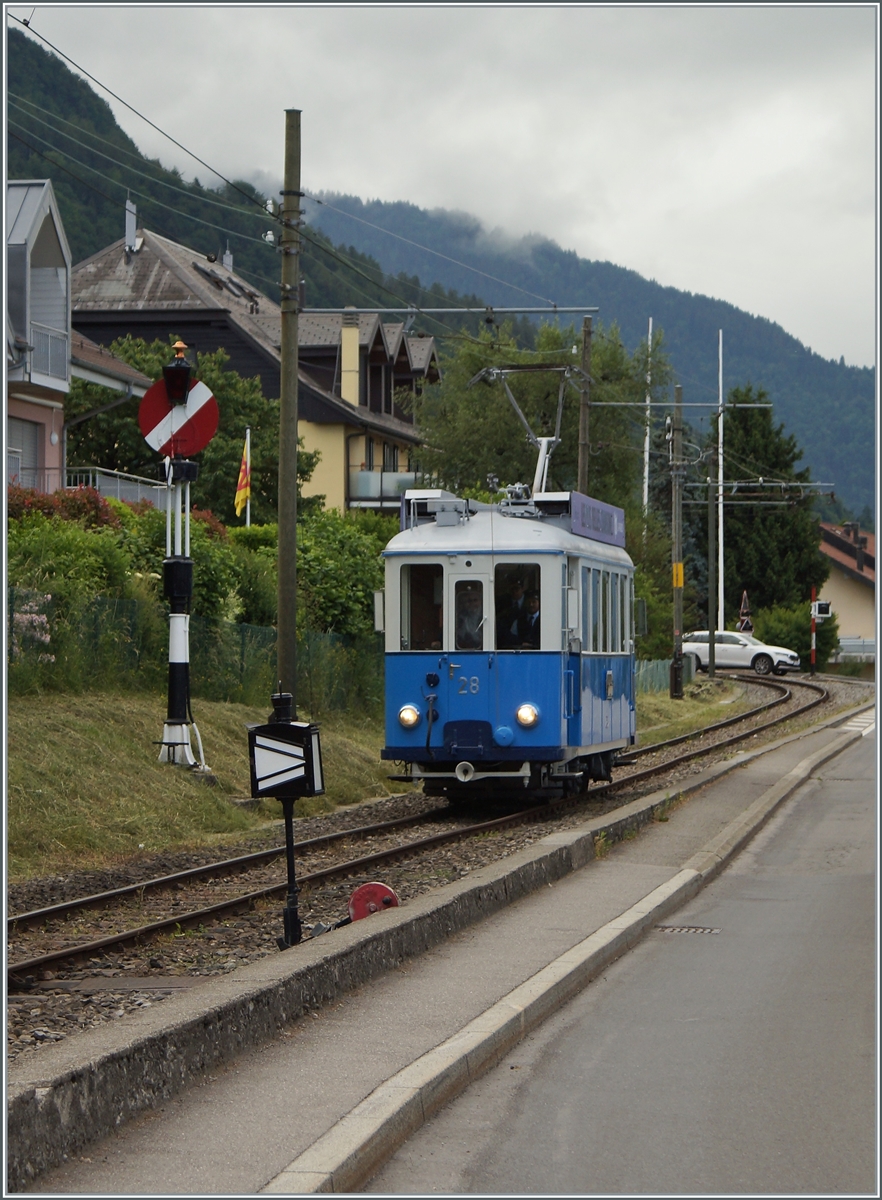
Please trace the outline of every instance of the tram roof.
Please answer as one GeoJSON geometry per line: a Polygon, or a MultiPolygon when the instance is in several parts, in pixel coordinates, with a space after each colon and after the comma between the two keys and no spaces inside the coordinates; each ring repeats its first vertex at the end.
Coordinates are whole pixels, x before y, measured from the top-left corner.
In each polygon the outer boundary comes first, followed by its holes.
{"type": "Polygon", "coordinates": [[[530,514],[502,506],[459,500],[448,493],[419,493],[421,498],[453,501],[433,519],[423,519],[393,537],[384,551],[385,556],[429,555],[439,557],[463,553],[509,555],[566,554],[596,557],[625,567],[633,566],[630,557],[623,548],[570,532],[568,515],[538,512],[530,514]]]}

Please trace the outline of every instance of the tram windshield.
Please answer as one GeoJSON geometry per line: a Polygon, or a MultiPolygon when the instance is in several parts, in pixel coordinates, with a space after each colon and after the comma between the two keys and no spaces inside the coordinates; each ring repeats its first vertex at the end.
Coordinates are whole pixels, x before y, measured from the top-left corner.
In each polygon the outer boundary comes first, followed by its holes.
{"type": "Polygon", "coordinates": [[[511,563],[497,565],[495,573],[496,621],[496,649],[540,649],[540,618],[539,614],[540,578],[540,565],[533,563],[511,563]]]}

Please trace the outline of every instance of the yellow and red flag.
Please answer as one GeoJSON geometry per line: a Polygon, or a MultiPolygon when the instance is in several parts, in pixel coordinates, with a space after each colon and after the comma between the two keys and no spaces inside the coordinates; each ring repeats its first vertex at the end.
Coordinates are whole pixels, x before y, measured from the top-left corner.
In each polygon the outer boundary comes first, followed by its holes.
{"type": "Polygon", "coordinates": [[[236,515],[240,516],[251,494],[250,467],[248,438],[246,441],[240,468],[235,497],[235,507],[236,515]]]}

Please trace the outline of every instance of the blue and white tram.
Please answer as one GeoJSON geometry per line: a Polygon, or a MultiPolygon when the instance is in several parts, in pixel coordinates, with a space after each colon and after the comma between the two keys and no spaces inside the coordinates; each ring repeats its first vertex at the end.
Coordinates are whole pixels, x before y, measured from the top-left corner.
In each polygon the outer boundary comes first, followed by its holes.
{"type": "Polygon", "coordinates": [[[397,779],[423,783],[424,791],[454,800],[524,790],[543,797],[582,790],[588,780],[608,780],[616,751],[636,743],[633,631],[633,565],[624,548],[624,511],[576,493],[531,494],[518,484],[500,504],[483,504],[440,491],[407,491],[402,502],[401,530],[385,549],[385,746],[381,757],[403,764],[397,779]]]}

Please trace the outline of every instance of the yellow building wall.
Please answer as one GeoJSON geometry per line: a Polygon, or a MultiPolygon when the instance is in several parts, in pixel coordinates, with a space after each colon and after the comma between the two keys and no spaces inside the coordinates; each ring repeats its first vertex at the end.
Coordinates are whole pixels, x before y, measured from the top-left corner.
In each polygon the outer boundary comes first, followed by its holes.
{"type": "MultiPolygon", "coordinates": [[[[319,451],[321,456],[310,481],[303,486],[302,493],[304,497],[325,495],[325,508],[344,512],[346,508],[346,487],[347,477],[346,450],[346,435],[352,429],[341,424],[319,424],[299,419],[298,433],[304,444],[304,450],[319,451]]],[[[356,437],[353,442],[361,440],[356,437]]]]}
{"type": "Polygon", "coordinates": [[[838,569],[835,564],[831,564],[831,574],[819,593],[821,599],[830,601],[833,611],[838,619],[839,637],[875,638],[875,588],[859,582],[838,569]]]}
{"type": "MultiPolygon", "coordinates": [[[[325,495],[325,508],[346,512],[348,472],[364,470],[365,458],[365,435],[352,426],[340,424],[318,424],[300,419],[298,423],[298,433],[303,442],[305,451],[320,451],[320,459],[310,481],[303,486],[303,497],[325,495]]],[[[375,472],[382,471],[382,440],[375,438],[375,472]]],[[[410,447],[405,443],[393,443],[399,445],[400,471],[406,471],[407,457],[410,447]]]]}

